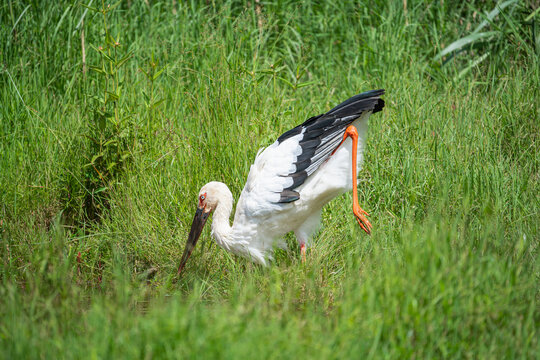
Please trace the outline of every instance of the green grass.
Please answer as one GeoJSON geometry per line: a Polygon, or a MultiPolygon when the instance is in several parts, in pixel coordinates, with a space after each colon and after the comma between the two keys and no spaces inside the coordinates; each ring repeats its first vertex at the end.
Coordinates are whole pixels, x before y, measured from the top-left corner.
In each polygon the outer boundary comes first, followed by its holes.
{"type": "MultiPolygon", "coordinates": [[[[536,358],[540,352],[540,270],[539,263],[540,215],[540,55],[539,11],[528,1],[508,5],[493,19],[485,15],[497,7],[495,2],[408,1],[406,10],[403,2],[261,2],[260,9],[244,3],[125,1],[104,16],[75,2],[6,1],[0,5],[0,358],[536,358]],[[284,131],[357,93],[385,87],[385,110],[371,118],[365,166],[360,174],[360,203],[371,215],[373,234],[369,237],[358,227],[351,212],[351,193],[335,199],[324,209],[322,225],[302,265],[294,236],[287,236],[289,251],[277,250],[275,263],[264,269],[225,252],[214,243],[206,229],[181,278],[175,275],[200,187],[211,180],[224,181],[237,200],[258,148],[269,145],[284,131]],[[481,31],[494,31],[492,36],[439,60],[438,54],[455,41],[469,36],[488,18],[481,31]],[[83,72],[81,33],[83,29],[87,71],[83,72]],[[91,70],[90,65],[104,69],[107,75],[91,70]]],[[[84,4],[101,9],[104,4],[97,0],[84,4]]]]}

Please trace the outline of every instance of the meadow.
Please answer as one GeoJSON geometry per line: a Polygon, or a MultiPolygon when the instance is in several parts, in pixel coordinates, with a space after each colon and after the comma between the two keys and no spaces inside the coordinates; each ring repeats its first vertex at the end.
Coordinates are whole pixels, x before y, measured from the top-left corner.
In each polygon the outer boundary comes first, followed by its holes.
{"type": "Polygon", "coordinates": [[[540,154],[540,13],[537,0],[453,2],[444,0],[374,1],[124,1],[108,3],[102,0],[66,1],[6,0],[0,4],[0,359],[58,358],[276,358],[475,358],[538,358],[540,351],[540,154]],[[271,144],[283,132],[364,90],[386,88],[384,110],[370,118],[365,164],[359,175],[360,204],[371,214],[372,236],[366,235],[353,219],[351,193],[336,198],[323,210],[322,223],[302,264],[294,235],[287,235],[288,251],[278,250],[271,266],[261,267],[223,251],[211,238],[208,226],[180,278],[176,273],[202,184],[214,180],[228,184],[237,201],[257,150],[271,144]]]}

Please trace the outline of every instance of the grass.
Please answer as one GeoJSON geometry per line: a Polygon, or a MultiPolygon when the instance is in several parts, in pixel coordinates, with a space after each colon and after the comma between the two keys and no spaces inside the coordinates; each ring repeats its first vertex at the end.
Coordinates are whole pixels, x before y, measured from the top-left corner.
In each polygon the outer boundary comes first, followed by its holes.
{"type": "Polygon", "coordinates": [[[535,358],[540,353],[539,328],[540,149],[538,12],[532,2],[513,2],[497,12],[497,3],[480,1],[465,5],[446,1],[372,2],[260,2],[120,2],[117,7],[97,1],[81,3],[8,1],[0,6],[0,195],[0,358],[351,358],[535,358]],[[287,236],[289,251],[278,250],[273,265],[264,269],[223,251],[204,233],[181,278],[175,273],[192,218],[199,187],[212,180],[227,182],[237,200],[256,152],[295,125],[361,91],[385,87],[386,109],[371,118],[366,161],[360,176],[361,205],[372,215],[373,236],[366,236],[352,218],[350,193],[333,200],[324,210],[322,224],[303,265],[293,236],[287,236]],[[481,25],[482,32],[493,31],[489,41],[459,47],[457,53],[440,55],[448,45],[470,37],[481,25]]]}

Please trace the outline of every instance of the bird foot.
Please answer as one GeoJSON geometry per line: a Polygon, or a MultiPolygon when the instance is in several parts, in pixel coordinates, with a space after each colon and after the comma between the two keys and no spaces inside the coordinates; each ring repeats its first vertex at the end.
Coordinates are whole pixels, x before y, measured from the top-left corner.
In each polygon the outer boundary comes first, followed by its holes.
{"type": "Polygon", "coordinates": [[[356,207],[353,206],[353,211],[357,221],[362,229],[369,235],[371,234],[372,225],[369,221],[366,216],[369,216],[369,214],[361,208],[359,207],[360,206],[356,207]]]}
{"type": "Polygon", "coordinates": [[[362,229],[369,235],[371,232],[372,225],[368,220],[366,216],[370,215],[360,207],[358,201],[357,174],[357,157],[358,135],[357,129],[352,125],[347,127],[343,137],[342,143],[347,137],[350,137],[352,141],[352,168],[353,200],[353,212],[356,217],[357,221],[362,229]]]}
{"type": "Polygon", "coordinates": [[[302,261],[302,263],[305,263],[306,261],[306,246],[305,244],[301,244],[300,246],[302,261]]]}

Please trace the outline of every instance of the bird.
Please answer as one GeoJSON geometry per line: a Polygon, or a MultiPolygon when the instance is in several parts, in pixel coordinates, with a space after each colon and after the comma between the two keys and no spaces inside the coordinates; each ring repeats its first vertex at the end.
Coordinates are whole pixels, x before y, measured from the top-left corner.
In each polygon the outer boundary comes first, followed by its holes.
{"type": "Polygon", "coordinates": [[[320,225],[322,208],[331,200],[344,192],[353,190],[353,213],[359,225],[367,234],[371,234],[372,226],[366,216],[370,215],[359,206],[357,190],[357,175],[362,163],[366,139],[367,121],[371,114],[379,112],[384,108],[384,89],[363,92],[352,97],[323,114],[311,117],[301,124],[284,133],[271,145],[258,151],[238,201],[232,227],[229,222],[234,200],[230,189],[222,182],[212,181],[203,186],[198,193],[198,204],[178,270],[179,276],[197,243],[208,218],[212,214],[211,234],[219,246],[228,251],[265,266],[273,259],[274,248],[287,248],[282,236],[293,231],[300,247],[302,261],[306,262],[306,249],[310,238],[320,225]]]}

